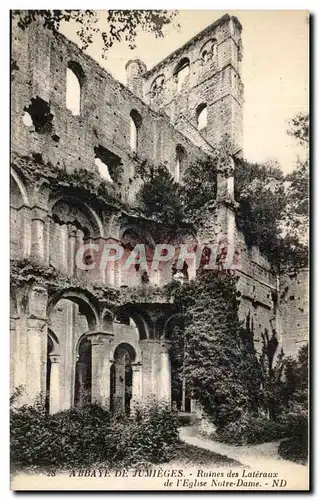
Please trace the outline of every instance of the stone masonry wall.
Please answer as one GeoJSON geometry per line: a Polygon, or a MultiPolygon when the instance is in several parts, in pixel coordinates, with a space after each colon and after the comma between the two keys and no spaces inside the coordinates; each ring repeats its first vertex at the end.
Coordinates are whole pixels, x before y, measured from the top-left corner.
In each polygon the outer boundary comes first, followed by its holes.
{"type": "MultiPolygon", "coordinates": [[[[201,135],[212,145],[218,145],[225,133],[229,134],[240,149],[242,145],[242,120],[243,86],[241,79],[241,72],[240,63],[242,55],[241,40],[241,26],[237,19],[229,16],[224,16],[195,37],[182,47],[173,53],[144,75],[144,93],[145,99],[153,108],[165,111],[177,128],[194,140],[194,133],[193,129],[197,130],[196,109],[202,103],[207,103],[207,127],[201,131],[201,135]],[[184,58],[188,58],[190,71],[184,82],[180,92],[177,88],[176,67],[184,58]],[[202,57],[204,52],[212,40],[216,46],[216,53],[207,58],[202,57]],[[153,92],[154,84],[161,77],[165,80],[161,90],[153,92]]],[[[195,136],[195,144],[202,145],[195,136]]]]}
{"type": "Polygon", "coordinates": [[[13,73],[12,90],[12,151],[20,155],[41,154],[45,162],[49,161],[58,167],[70,170],[76,168],[95,169],[95,147],[102,146],[118,157],[123,165],[123,176],[118,187],[122,194],[122,198],[133,200],[135,191],[134,176],[135,156],[130,149],[130,114],[133,108],[141,115],[142,123],[138,131],[138,144],[137,157],[148,160],[156,164],[166,164],[174,175],[176,160],[176,147],[179,143],[187,153],[183,167],[196,159],[205,155],[184,136],[174,129],[167,118],[156,113],[79,49],[76,45],[62,36],[56,37],[36,24],[23,31],[14,25],[12,41],[12,57],[19,67],[13,73]],[[81,114],[75,117],[66,107],[66,80],[67,66],[70,61],[78,63],[83,71],[83,79],[81,91],[81,114]],[[30,105],[31,99],[38,97],[48,103],[50,111],[53,115],[51,132],[37,133],[33,126],[26,126],[23,122],[24,110],[30,105]]]}

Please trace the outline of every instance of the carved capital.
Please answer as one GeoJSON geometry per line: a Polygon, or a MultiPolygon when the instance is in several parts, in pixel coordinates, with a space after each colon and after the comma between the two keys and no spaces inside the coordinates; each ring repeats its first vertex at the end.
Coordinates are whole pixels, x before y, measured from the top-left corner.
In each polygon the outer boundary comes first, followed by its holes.
{"type": "Polygon", "coordinates": [[[36,221],[36,220],[40,221],[44,223],[48,212],[44,209],[40,207],[35,206],[32,210],[32,221],[36,221]]]}
{"type": "Polygon", "coordinates": [[[170,341],[161,341],[160,346],[160,353],[163,353],[168,354],[172,346],[172,342],[170,341]]]}
{"type": "Polygon", "coordinates": [[[50,354],[49,356],[51,363],[59,363],[60,357],[60,355],[58,354],[50,354]]]}
{"type": "Polygon", "coordinates": [[[139,372],[142,366],[142,363],[140,362],[136,362],[131,364],[133,372],[139,372]]]}

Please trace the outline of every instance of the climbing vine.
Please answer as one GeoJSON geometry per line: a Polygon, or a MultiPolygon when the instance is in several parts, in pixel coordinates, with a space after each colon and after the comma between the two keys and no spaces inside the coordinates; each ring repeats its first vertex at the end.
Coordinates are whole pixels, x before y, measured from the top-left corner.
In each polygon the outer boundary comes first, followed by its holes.
{"type": "Polygon", "coordinates": [[[142,185],[138,194],[138,199],[145,214],[149,217],[167,226],[174,227],[180,227],[183,225],[188,225],[197,226],[202,223],[207,215],[205,208],[215,200],[217,187],[217,157],[206,160],[200,160],[189,165],[185,170],[182,184],[177,183],[166,166],[162,165],[156,167],[144,160],[137,165],[136,170],[136,174],[142,181],[142,185]]]}
{"type": "Polygon", "coordinates": [[[211,271],[202,271],[196,280],[183,284],[172,284],[166,287],[167,296],[173,297],[174,305],[183,315],[185,328],[173,332],[174,336],[178,335],[178,343],[184,347],[184,354],[183,359],[176,357],[176,365],[184,365],[182,370],[193,397],[201,403],[207,414],[218,426],[222,427],[248,413],[257,411],[260,398],[260,390],[261,375],[252,338],[252,332],[239,322],[236,283],[236,279],[225,273],[218,273],[211,271]]]}

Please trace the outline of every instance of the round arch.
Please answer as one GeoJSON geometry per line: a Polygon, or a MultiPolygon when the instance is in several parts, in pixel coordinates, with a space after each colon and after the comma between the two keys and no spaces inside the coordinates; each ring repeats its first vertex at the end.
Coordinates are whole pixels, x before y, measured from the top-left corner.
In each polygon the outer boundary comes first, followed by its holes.
{"type": "Polygon", "coordinates": [[[50,211],[51,217],[62,223],[70,222],[76,226],[84,225],[88,225],[92,233],[90,237],[105,237],[104,228],[100,218],[94,209],[81,200],[73,196],[62,196],[50,200],[50,211]],[[82,214],[82,221],[80,216],[78,215],[82,214]]]}
{"type": "Polygon", "coordinates": [[[29,206],[30,206],[29,201],[27,190],[22,180],[17,172],[12,168],[11,169],[10,173],[12,177],[12,178],[16,184],[20,193],[22,200],[24,205],[29,206]]]}
{"type": "Polygon", "coordinates": [[[80,307],[87,319],[90,330],[95,330],[99,322],[98,308],[97,308],[95,299],[89,292],[85,291],[80,292],[77,290],[71,288],[62,291],[58,291],[54,293],[49,297],[48,304],[47,313],[49,317],[53,309],[60,300],[65,299],[75,303],[80,307]]]}
{"type": "Polygon", "coordinates": [[[170,329],[176,326],[183,326],[184,324],[184,317],[185,317],[183,313],[175,313],[167,319],[164,325],[163,333],[161,337],[161,340],[165,340],[164,339],[168,340],[169,338],[169,333],[170,329]]]}

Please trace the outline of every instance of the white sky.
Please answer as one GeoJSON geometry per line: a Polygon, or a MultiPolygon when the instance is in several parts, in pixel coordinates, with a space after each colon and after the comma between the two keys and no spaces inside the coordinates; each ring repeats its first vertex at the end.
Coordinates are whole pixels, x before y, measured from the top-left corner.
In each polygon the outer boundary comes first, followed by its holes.
{"type": "MultiPolygon", "coordinates": [[[[86,52],[96,60],[116,78],[125,84],[125,63],[131,58],[141,58],[149,69],[204,28],[226,13],[236,15],[244,27],[242,35],[244,50],[244,57],[242,65],[242,77],[245,88],[244,121],[244,154],[250,161],[265,161],[276,158],[285,172],[289,172],[294,168],[297,155],[303,152],[294,139],[287,135],[287,121],[300,111],[308,113],[308,11],[251,11],[181,10],[173,22],[165,28],[165,38],[157,39],[150,33],[140,32],[136,40],[137,48],[131,51],[125,43],[116,44],[107,52],[107,60],[102,59],[102,41],[98,37],[86,52]]],[[[74,25],[66,24],[60,30],[73,41],[77,41],[74,25]]],[[[102,26],[105,11],[99,11],[102,26]]]]}

